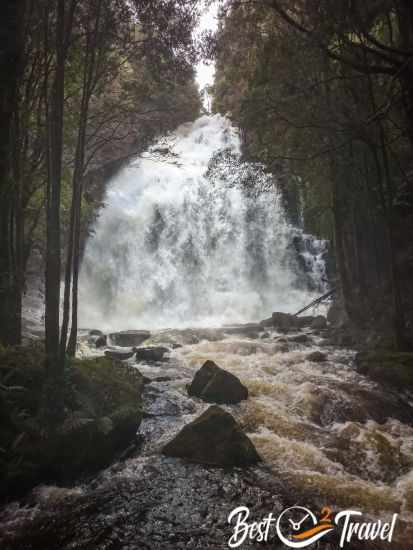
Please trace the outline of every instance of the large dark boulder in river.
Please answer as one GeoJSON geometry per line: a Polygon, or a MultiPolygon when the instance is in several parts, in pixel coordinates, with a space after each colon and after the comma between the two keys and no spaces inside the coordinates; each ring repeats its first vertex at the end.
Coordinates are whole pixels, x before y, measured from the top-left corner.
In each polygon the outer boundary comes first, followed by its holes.
{"type": "Polygon", "coordinates": [[[157,362],[164,360],[164,355],[170,351],[168,348],[160,346],[152,346],[148,347],[140,348],[136,349],[136,358],[138,361],[157,362]]]}
{"type": "Polygon", "coordinates": [[[221,467],[244,466],[255,464],[261,460],[254,446],[250,440],[243,432],[233,417],[218,406],[211,406],[198,418],[184,427],[163,449],[162,453],[168,456],[183,458],[191,462],[221,467]]]}
{"type": "Polygon", "coordinates": [[[149,331],[141,330],[130,330],[114,333],[109,335],[111,343],[117,346],[122,347],[128,347],[139,346],[143,342],[148,339],[151,335],[149,331]]]}
{"type": "Polygon", "coordinates": [[[211,403],[228,404],[235,404],[248,398],[248,390],[235,375],[219,367],[213,361],[207,360],[196,374],[192,382],[188,387],[188,395],[195,396],[200,398],[204,401],[211,403]]]}

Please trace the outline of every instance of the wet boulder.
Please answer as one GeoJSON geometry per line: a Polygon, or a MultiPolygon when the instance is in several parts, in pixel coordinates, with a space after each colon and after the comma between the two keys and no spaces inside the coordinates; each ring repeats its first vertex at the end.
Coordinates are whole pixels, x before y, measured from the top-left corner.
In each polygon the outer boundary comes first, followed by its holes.
{"type": "Polygon", "coordinates": [[[291,314],[280,312],[273,312],[271,318],[273,326],[277,329],[281,331],[286,332],[297,327],[297,317],[291,314]]]}
{"type": "Polygon", "coordinates": [[[105,356],[109,358],[109,359],[122,361],[130,358],[133,357],[134,353],[135,353],[134,350],[127,351],[119,350],[106,350],[105,352],[105,356]]]}
{"type": "Polygon", "coordinates": [[[221,368],[212,361],[208,360],[204,364],[197,372],[192,382],[188,387],[188,395],[198,397],[204,401],[211,403],[228,404],[235,404],[248,398],[248,390],[235,375],[221,368]]]}
{"type": "Polygon", "coordinates": [[[89,335],[92,336],[99,337],[104,335],[105,334],[101,331],[97,329],[93,329],[89,331],[89,335]]]}
{"type": "Polygon", "coordinates": [[[321,330],[326,328],[327,326],[327,321],[325,317],[321,315],[317,315],[319,316],[314,317],[313,321],[311,322],[310,327],[315,330],[321,330]]]}
{"type": "Polygon", "coordinates": [[[95,347],[98,348],[106,347],[107,345],[107,336],[103,334],[103,335],[97,337],[94,343],[95,343],[95,347]]]}
{"type": "Polygon", "coordinates": [[[309,353],[306,357],[306,359],[309,361],[318,363],[327,361],[327,355],[324,353],[319,351],[315,351],[311,353],[309,353]]]}
{"type": "Polygon", "coordinates": [[[315,318],[314,316],[299,316],[301,317],[296,317],[296,325],[299,329],[300,328],[310,327],[315,318]]]}
{"type": "Polygon", "coordinates": [[[296,343],[301,344],[305,344],[309,342],[310,340],[307,334],[298,334],[297,335],[291,336],[288,338],[288,342],[296,343]]]}
{"type": "Polygon", "coordinates": [[[265,319],[261,321],[260,322],[259,324],[261,328],[266,328],[273,327],[273,322],[272,317],[265,319]]]}
{"type": "Polygon", "coordinates": [[[109,336],[112,343],[113,344],[120,347],[128,347],[139,346],[143,342],[148,339],[151,335],[149,331],[141,330],[129,330],[110,334],[109,336]]]}
{"type": "Polygon", "coordinates": [[[163,455],[182,458],[192,462],[220,467],[245,466],[255,464],[261,460],[253,444],[241,429],[233,417],[218,406],[211,406],[198,418],[184,427],[173,440],[166,444],[162,451],[163,455]]]}
{"type": "Polygon", "coordinates": [[[231,335],[236,335],[245,336],[251,338],[258,338],[259,334],[262,330],[262,325],[255,323],[246,323],[248,324],[243,324],[227,325],[223,327],[224,333],[231,335]]]}
{"type": "Polygon", "coordinates": [[[136,357],[137,361],[155,362],[159,362],[164,360],[164,355],[170,351],[168,348],[161,346],[155,346],[151,347],[145,347],[136,349],[136,357]]]}

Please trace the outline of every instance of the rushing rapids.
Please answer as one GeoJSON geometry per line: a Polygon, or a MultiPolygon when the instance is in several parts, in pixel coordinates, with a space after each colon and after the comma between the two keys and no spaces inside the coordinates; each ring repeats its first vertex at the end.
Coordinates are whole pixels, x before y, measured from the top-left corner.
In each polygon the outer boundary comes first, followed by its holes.
{"type": "MultiPolygon", "coordinates": [[[[227,522],[228,514],[239,505],[248,506],[254,519],[262,518],[270,512],[278,515],[285,507],[297,504],[308,507],[317,513],[327,504],[337,511],[348,509],[359,510],[370,520],[389,521],[394,513],[399,513],[393,543],[348,545],[344,548],[408,549],[413,532],[412,512],[413,508],[413,412],[405,397],[388,391],[357,373],[354,368],[352,351],[334,349],[318,334],[307,330],[307,343],[295,343],[293,335],[280,335],[272,331],[257,339],[225,334],[222,330],[165,330],[154,335],[152,342],[183,345],[169,353],[167,361],[156,364],[135,363],[134,359],[127,360],[153,381],[146,386],[144,401],[146,417],[140,429],[144,441],[141,452],[112,466],[90,481],[71,488],[43,487],[37,488],[27,502],[11,504],[0,514],[3,542],[7,548],[68,550],[72,548],[168,548],[226,548],[231,532],[227,522]],[[249,400],[225,408],[235,416],[254,443],[264,461],[263,465],[245,470],[223,470],[201,466],[162,456],[160,450],[181,428],[205,410],[207,404],[187,396],[186,386],[205,359],[211,359],[238,376],[249,389],[249,400]],[[319,363],[308,360],[308,353],[315,350],[325,352],[327,360],[319,363]]],[[[321,542],[327,550],[339,547],[336,539],[321,542]]],[[[261,544],[246,541],[242,548],[262,548],[261,544]]],[[[91,354],[88,344],[80,344],[81,353],[91,354]]]]}
{"type": "MultiPolygon", "coordinates": [[[[238,163],[230,173],[214,169],[215,182],[204,176],[214,154],[227,147],[239,158],[239,139],[225,118],[204,117],[161,142],[117,176],[109,186],[104,209],[86,249],[81,280],[82,325],[104,329],[155,328],[145,345],[160,344],[170,348],[166,360],[158,363],[137,362],[135,357],[126,360],[150,380],[144,391],[145,417],[140,429],[142,448],[89,480],[72,487],[39,486],[26,500],[8,504],[0,513],[0,546],[11,550],[130,549],[226,549],[232,533],[227,520],[232,509],[246,505],[257,520],[271,513],[280,514],[287,506],[300,505],[319,513],[322,507],[361,510],[367,519],[390,521],[394,513],[399,514],[393,544],[361,542],[344,548],[410,550],[413,533],[413,412],[411,396],[382,387],[355,371],[353,350],[332,347],[323,331],[302,330],[298,339],[294,333],[280,334],[270,328],[251,336],[221,328],[200,328],[268,316],[272,309],[291,311],[305,304],[323,286],[324,264],[322,258],[325,245],[288,224],[276,193],[253,199],[239,185],[246,170],[266,178],[256,167],[238,163]],[[160,450],[181,428],[204,411],[208,404],[188,396],[186,387],[207,358],[239,377],[249,390],[249,399],[237,405],[223,407],[237,419],[263,459],[262,465],[247,469],[215,469],[161,456],[160,450]],[[321,362],[311,361],[310,351],[325,354],[321,362]]],[[[86,333],[79,340],[80,355],[102,354],[89,345],[86,333]]],[[[326,550],[339,548],[339,538],[333,536],[318,543],[326,550]]],[[[246,540],[241,548],[263,548],[262,544],[246,540]]],[[[284,548],[276,538],[265,547],[284,548]]]]}
{"type": "Polygon", "coordinates": [[[272,191],[256,197],[245,192],[241,184],[247,176],[265,181],[268,177],[258,167],[240,162],[240,141],[237,132],[223,116],[203,116],[194,123],[184,125],[168,138],[161,140],[145,154],[134,161],[109,184],[103,209],[94,229],[94,235],[88,241],[82,266],[80,290],[80,322],[82,326],[97,326],[115,330],[140,327],[153,328],[187,326],[201,326],[262,319],[271,307],[290,312],[297,310],[311,300],[312,292],[323,289],[324,262],[322,258],[326,245],[288,224],[278,193],[272,191]],[[222,151],[230,152],[235,160],[229,167],[224,162],[221,170],[213,170],[211,179],[206,176],[211,161],[222,151]]]}

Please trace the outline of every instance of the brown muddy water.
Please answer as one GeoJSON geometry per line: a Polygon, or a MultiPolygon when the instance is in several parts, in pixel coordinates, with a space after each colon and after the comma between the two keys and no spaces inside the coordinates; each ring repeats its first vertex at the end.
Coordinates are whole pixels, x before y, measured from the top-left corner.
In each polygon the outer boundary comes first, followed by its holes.
{"type": "MultiPolygon", "coordinates": [[[[254,339],[217,330],[162,331],[154,337],[153,342],[180,343],[183,347],[170,351],[168,361],[152,365],[140,363],[136,368],[153,381],[145,387],[144,402],[145,418],[140,428],[143,441],[140,453],[116,463],[101,473],[72,487],[40,486],[24,500],[11,503],[0,511],[0,548],[8,550],[139,549],[226,549],[232,532],[227,517],[234,508],[245,505],[250,509],[251,519],[258,521],[271,512],[276,516],[292,505],[308,507],[318,516],[322,507],[329,506],[335,513],[345,509],[360,510],[365,521],[389,521],[395,513],[399,514],[392,542],[349,542],[343,548],[408,550],[413,548],[413,399],[380,386],[355,371],[353,351],[331,347],[321,334],[307,332],[307,343],[293,343],[288,336],[273,332],[254,339]],[[183,426],[198,416],[209,405],[187,396],[186,387],[196,371],[208,358],[233,373],[249,388],[249,399],[239,405],[223,407],[236,417],[264,460],[257,468],[226,470],[206,467],[162,456],[160,450],[183,426]],[[328,360],[318,363],[309,361],[306,356],[316,350],[324,352],[328,360]]],[[[247,540],[239,548],[286,548],[271,530],[267,543],[247,540]]],[[[331,550],[340,546],[337,536],[333,533],[308,548],[331,550]]],[[[79,351],[87,355],[94,353],[83,341],[79,351]]]]}

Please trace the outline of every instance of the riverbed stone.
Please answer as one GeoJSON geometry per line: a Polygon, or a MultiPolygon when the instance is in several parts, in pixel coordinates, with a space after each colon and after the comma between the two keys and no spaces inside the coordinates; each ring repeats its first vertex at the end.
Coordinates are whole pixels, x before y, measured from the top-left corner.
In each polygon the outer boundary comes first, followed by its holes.
{"type": "Polygon", "coordinates": [[[149,347],[145,347],[136,349],[136,358],[138,361],[155,362],[159,362],[164,360],[164,355],[170,351],[168,348],[161,346],[153,346],[149,347]]]}
{"type": "Polygon", "coordinates": [[[299,329],[300,328],[310,327],[315,318],[314,316],[310,316],[306,315],[308,316],[300,316],[296,317],[296,325],[299,329]]]}
{"type": "Polygon", "coordinates": [[[163,448],[162,453],[168,456],[182,458],[192,462],[220,467],[245,466],[255,464],[261,460],[254,446],[250,440],[244,433],[231,415],[219,407],[215,405],[210,407],[194,421],[188,424],[163,448]]]}
{"type": "Polygon", "coordinates": [[[272,312],[272,323],[275,328],[281,331],[286,332],[296,327],[297,327],[297,318],[293,315],[287,313],[281,312],[272,312]]]}
{"type": "Polygon", "coordinates": [[[273,327],[273,322],[272,317],[261,320],[259,324],[261,328],[266,328],[273,327]]]}
{"type": "Polygon", "coordinates": [[[113,333],[109,335],[111,342],[115,345],[121,347],[129,347],[138,346],[146,340],[151,336],[151,332],[144,330],[127,330],[129,331],[124,331],[113,333]]]}
{"type": "Polygon", "coordinates": [[[310,325],[311,328],[315,330],[321,330],[326,328],[327,326],[327,321],[325,317],[321,315],[317,315],[319,316],[314,317],[310,325]]]}
{"type": "Polygon", "coordinates": [[[103,334],[103,335],[97,337],[97,338],[94,343],[95,343],[95,347],[98,348],[106,347],[107,345],[107,336],[103,334]]]}
{"type": "Polygon", "coordinates": [[[135,351],[133,350],[126,351],[120,350],[106,350],[104,355],[110,359],[122,361],[130,358],[134,356],[135,351]]]}
{"type": "Polygon", "coordinates": [[[188,387],[188,395],[195,396],[200,398],[204,401],[211,403],[228,404],[235,404],[248,398],[248,390],[235,375],[221,368],[212,361],[208,360],[204,364],[197,372],[192,382],[188,387]]]}
{"type": "Polygon", "coordinates": [[[290,342],[301,344],[305,344],[309,342],[309,338],[308,335],[304,334],[298,334],[289,337],[288,340],[290,342]]]}
{"type": "Polygon", "coordinates": [[[327,355],[324,353],[319,351],[316,351],[309,353],[306,357],[307,360],[313,362],[319,363],[321,362],[325,362],[327,359],[327,355]]]}
{"type": "Polygon", "coordinates": [[[257,323],[248,323],[246,324],[241,324],[227,325],[223,327],[223,331],[227,334],[232,335],[239,335],[248,337],[253,338],[258,338],[259,334],[262,330],[262,326],[257,323]]]}
{"type": "Polygon", "coordinates": [[[95,329],[93,329],[89,331],[89,335],[92,336],[97,336],[95,337],[103,336],[104,334],[101,330],[95,329]]]}

